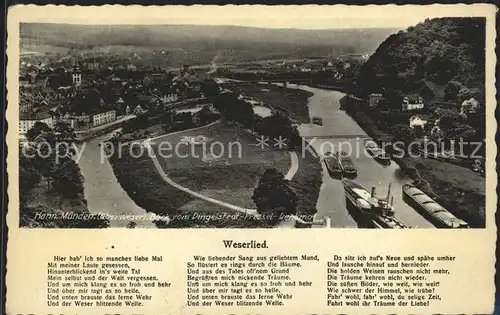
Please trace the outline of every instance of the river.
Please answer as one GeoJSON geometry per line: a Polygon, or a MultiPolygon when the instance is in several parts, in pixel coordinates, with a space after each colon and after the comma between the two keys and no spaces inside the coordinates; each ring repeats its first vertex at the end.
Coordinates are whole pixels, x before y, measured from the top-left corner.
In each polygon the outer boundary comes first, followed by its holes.
{"type": "MultiPolygon", "coordinates": [[[[335,151],[341,143],[349,143],[352,148],[358,148],[362,154],[353,154],[352,158],[358,169],[357,181],[368,189],[372,186],[376,186],[378,194],[383,195],[387,193],[388,184],[392,183],[392,192],[397,217],[405,224],[415,228],[434,227],[414,210],[403,202],[401,196],[402,185],[410,180],[395,162],[387,166],[382,166],[371,157],[363,152],[363,142],[367,135],[352,118],[340,110],[340,100],[345,94],[340,92],[308,87],[308,86],[289,84],[288,88],[298,88],[312,92],[313,96],[309,98],[308,104],[310,116],[323,117],[323,126],[304,124],[299,127],[299,131],[302,136],[309,138],[311,144],[319,154],[329,151],[335,151]]],[[[130,215],[139,217],[146,214],[145,210],[136,205],[119,184],[107,158],[101,159],[100,142],[109,138],[110,134],[87,141],[79,163],[84,179],[84,193],[88,203],[88,208],[91,213],[98,213],[102,212],[117,215],[130,215]]],[[[315,219],[330,218],[332,227],[339,228],[356,228],[357,224],[346,209],[344,192],[342,182],[331,178],[322,162],[323,172],[323,177],[321,189],[317,205],[318,212],[315,219]]],[[[110,227],[124,227],[132,221],[136,222],[136,227],[156,227],[150,220],[133,220],[115,219],[110,222],[110,227]]]]}
{"type": "Polygon", "coordinates": [[[101,153],[100,142],[110,138],[110,133],[91,140],[85,143],[82,155],[78,163],[84,178],[84,194],[86,199],[89,212],[93,214],[105,213],[116,217],[110,219],[110,227],[125,227],[132,221],[136,223],[136,227],[141,228],[154,228],[156,227],[145,210],[138,206],[134,202],[123,189],[116,178],[111,165],[105,155],[101,160],[101,153]]]}
{"type": "MultiPolygon", "coordinates": [[[[369,190],[372,186],[376,187],[377,195],[386,196],[389,183],[391,183],[391,193],[394,197],[394,205],[396,212],[396,217],[405,224],[414,228],[430,228],[434,226],[402,200],[402,185],[410,180],[393,160],[390,165],[382,166],[364,151],[364,141],[368,136],[358,124],[340,108],[340,100],[345,94],[337,91],[325,90],[302,85],[288,84],[288,88],[299,88],[314,93],[309,99],[308,105],[310,117],[322,117],[323,125],[304,124],[298,127],[301,136],[309,138],[312,147],[320,154],[330,151],[335,151],[340,148],[346,150],[351,147],[353,151],[351,157],[358,170],[358,175],[355,180],[369,190]]],[[[318,211],[316,216],[318,220],[329,216],[332,228],[356,228],[357,224],[346,209],[344,190],[341,181],[330,177],[323,162],[323,180],[317,206],[318,211]]]]}

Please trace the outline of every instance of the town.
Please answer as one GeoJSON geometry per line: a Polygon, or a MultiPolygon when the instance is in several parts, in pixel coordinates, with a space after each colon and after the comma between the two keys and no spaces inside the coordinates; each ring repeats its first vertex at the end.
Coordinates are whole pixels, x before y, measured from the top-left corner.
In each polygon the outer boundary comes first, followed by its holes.
{"type": "Polygon", "coordinates": [[[203,98],[217,92],[217,84],[208,76],[202,77],[185,65],[175,72],[163,70],[154,66],[140,69],[132,64],[112,66],[116,63],[107,63],[105,57],[85,56],[74,58],[66,56],[58,60],[50,55],[29,55],[22,58],[19,81],[20,91],[20,117],[19,132],[21,139],[25,140],[29,130],[38,122],[42,122],[53,128],[57,122],[64,122],[74,129],[77,135],[108,125],[134,117],[154,108],[178,104],[187,99],[203,98]]]}

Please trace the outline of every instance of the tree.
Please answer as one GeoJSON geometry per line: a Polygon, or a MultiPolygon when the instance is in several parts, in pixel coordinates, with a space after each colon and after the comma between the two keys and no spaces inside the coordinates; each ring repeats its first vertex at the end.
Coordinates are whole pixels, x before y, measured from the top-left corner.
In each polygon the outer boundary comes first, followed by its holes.
{"type": "Polygon", "coordinates": [[[175,121],[180,125],[182,129],[185,129],[193,127],[193,114],[190,112],[180,112],[182,113],[177,113],[175,116],[175,121]]]}
{"type": "Polygon", "coordinates": [[[241,123],[242,124],[247,127],[251,127],[254,122],[254,113],[253,108],[251,104],[243,100],[238,99],[236,95],[232,93],[228,94],[223,94],[218,97],[214,103],[214,106],[226,119],[241,123]]]}
{"type": "Polygon", "coordinates": [[[262,134],[267,136],[272,139],[280,139],[278,138],[286,139],[286,145],[290,148],[294,148],[302,145],[302,139],[300,135],[296,126],[292,124],[291,120],[285,115],[281,113],[273,113],[272,115],[262,118],[257,118],[255,125],[256,131],[262,134]]]}
{"type": "Polygon", "coordinates": [[[424,84],[419,91],[419,93],[426,101],[430,101],[430,100],[434,99],[435,95],[433,91],[429,86],[428,84],[424,84]]]}
{"type": "Polygon", "coordinates": [[[398,141],[402,142],[406,145],[407,145],[415,139],[415,134],[413,129],[406,125],[398,124],[391,128],[391,132],[393,136],[394,141],[398,141]]]}
{"type": "Polygon", "coordinates": [[[217,97],[219,94],[219,87],[217,83],[213,80],[206,80],[202,83],[201,88],[201,90],[203,93],[205,97],[217,97]]]}
{"type": "Polygon", "coordinates": [[[32,126],[34,127],[30,128],[26,134],[26,137],[28,141],[35,141],[36,138],[40,135],[44,133],[51,131],[51,128],[45,123],[38,121],[32,126]]]}
{"type": "Polygon", "coordinates": [[[73,144],[76,140],[76,135],[73,128],[68,124],[70,123],[62,122],[57,122],[54,127],[53,131],[55,136],[55,141],[59,143],[65,142],[68,146],[68,147],[72,147],[73,144]]]}
{"type": "Polygon", "coordinates": [[[53,187],[66,198],[77,198],[79,194],[83,194],[83,177],[78,166],[74,160],[70,158],[65,158],[57,164],[54,173],[54,178],[53,187]]]}
{"type": "MultiPolygon", "coordinates": [[[[440,85],[444,85],[453,80],[470,87],[477,87],[484,82],[485,36],[484,19],[476,18],[440,18],[428,20],[404,31],[393,34],[380,44],[378,48],[362,66],[356,80],[359,88],[366,96],[370,93],[377,93],[386,90],[400,90],[406,93],[418,91],[419,86],[414,85],[415,81],[422,80],[440,85]]],[[[460,89],[450,84],[447,97],[452,101],[460,89]]]]}
{"type": "Polygon", "coordinates": [[[19,189],[22,194],[27,192],[37,185],[41,179],[41,175],[37,169],[34,162],[34,158],[29,158],[25,156],[20,156],[19,163],[19,189]]]}
{"type": "Polygon", "coordinates": [[[131,221],[127,224],[127,228],[135,228],[137,224],[135,222],[131,221]]]}
{"type": "Polygon", "coordinates": [[[464,87],[460,82],[456,81],[451,81],[445,86],[444,93],[444,99],[453,101],[457,100],[460,90],[464,89],[464,87]]]}
{"type": "Polygon", "coordinates": [[[200,123],[201,125],[205,125],[213,121],[214,121],[217,116],[216,114],[211,111],[209,106],[207,105],[202,108],[199,113],[200,123]]]}
{"type": "Polygon", "coordinates": [[[460,116],[456,111],[447,109],[441,109],[439,112],[439,125],[443,130],[447,130],[453,128],[454,125],[461,120],[460,116]]]}
{"type": "Polygon", "coordinates": [[[264,216],[268,222],[277,223],[282,215],[296,214],[297,210],[296,209],[298,199],[295,193],[289,186],[289,181],[284,178],[284,175],[274,168],[270,168],[265,171],[260,180],[258,185],[255,189],[252,198],[257,207],[258,213],[264,216]]]}

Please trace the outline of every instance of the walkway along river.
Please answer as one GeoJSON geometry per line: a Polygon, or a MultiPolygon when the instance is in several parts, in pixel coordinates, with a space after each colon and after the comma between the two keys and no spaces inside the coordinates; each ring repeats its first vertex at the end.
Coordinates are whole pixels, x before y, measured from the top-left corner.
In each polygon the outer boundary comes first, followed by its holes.
{"type": "MultiPolygon", "coordinates": [[[[337,91],[325,90],[302,85],[287,84],[287,88],[299,88],[314,93],[309,99],[308,105],[310,117],[322,117],[323,125],[304,124],[299,127],[300,136],[307,137],[318,154],[341,149],[348,150],[348,142],[353,151],[351,157],[358,170],[358,175],[355,180],[369,190],[372,186],[376,187],[378,195],[383,196],[387,194],[388,185],[392,182],[391,193],[394,197],[394,205],[397,218],[413,228],[433,228],[432,224],[425,219],[402,200],[402,185],[410,180],[393,160],[390,165],[382,166],[364,151],[364,141],[368,136],[356,122],[344,112],[340,110],[340,100],[345,94],[337,91]],[[341,139],[345,135],[349,135],[350,138],[341,139]],[[360,154],[355,154],[357,149],[360,154]]],[[[346,209],[344,189],[341,181],[330,177],[323,162],[323,181],[317,205],[318,212],[316,216],[318,220],[327,217],[331,218],[331,227],[335,228],[344,227],[357,227],[357,224],[346,209]]]]}

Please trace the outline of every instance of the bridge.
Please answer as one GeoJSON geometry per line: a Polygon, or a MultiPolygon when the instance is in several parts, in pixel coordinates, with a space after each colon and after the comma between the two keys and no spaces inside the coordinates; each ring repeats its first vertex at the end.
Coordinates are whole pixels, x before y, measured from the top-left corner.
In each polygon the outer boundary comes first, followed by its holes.
{"type": "Polygon", "coordinates": [[[267,79],[263,78],[259,79],[243,80],[224,78],[224,82],[225,84],[230,83],[236,83],[240,82],[249,83],[261,83],[259,82],[271,84],[272,83],[286,83],[299,84],[312,85],[312,79],[303,78],[277,79],[267,79]]]}
{"type": "Polygon", "coordinates": [[[365,134],[326,134],[328,135],[322,134],[324,135],[312,135],[302,136],[303,138],[308,139],[373,139],[374,141],[389,142],[393,139],[391,136],[388,136],[375,138],[365,134]]]}
{"type": "Polygon", "coordinates": [[[365,134],[358,134],[360,135],[352,134],[336,134],[334,135],[316,135],[302,136],[303,138],[310,139],[371,139],[373,138],[365,134]]]}

